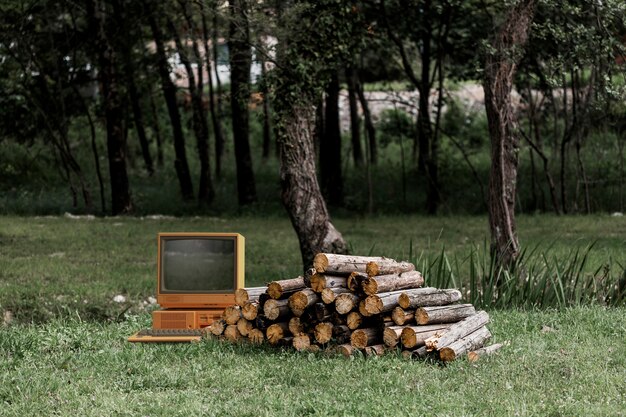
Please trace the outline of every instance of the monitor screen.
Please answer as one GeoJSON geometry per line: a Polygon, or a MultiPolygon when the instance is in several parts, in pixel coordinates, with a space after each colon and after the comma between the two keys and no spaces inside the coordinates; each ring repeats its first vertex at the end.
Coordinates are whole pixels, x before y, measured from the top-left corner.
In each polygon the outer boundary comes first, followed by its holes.
{"type": "Polygon", "coordinates": [[[236,288],[236,239],[226,237],[164,237],[161,243],[161,286],[160,290],[162,294],[221,292],[233,292],[236,288]]]}

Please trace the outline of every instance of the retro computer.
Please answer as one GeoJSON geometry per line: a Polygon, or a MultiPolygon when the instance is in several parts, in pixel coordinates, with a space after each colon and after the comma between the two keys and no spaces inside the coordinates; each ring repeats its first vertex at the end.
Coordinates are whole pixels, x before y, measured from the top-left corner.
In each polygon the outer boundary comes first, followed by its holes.
{"type": "Polygon", "coordinates": [[[157,281],[157,302],[162,308],[152,312],[152,328],[142,330],[127,339],[132,342],[179,342],[200,340],[203,329],[220,317],[224,309],[234,303],[234,295],[237,289],[244,287],[245,263],[245,238],[237,233],[158,233],[157,281]]]}

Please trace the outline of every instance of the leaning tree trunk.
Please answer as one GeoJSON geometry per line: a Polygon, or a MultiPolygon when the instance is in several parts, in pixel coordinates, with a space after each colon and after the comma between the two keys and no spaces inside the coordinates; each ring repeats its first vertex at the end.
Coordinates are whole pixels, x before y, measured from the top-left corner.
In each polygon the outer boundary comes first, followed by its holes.
{"type": "Polygon", "coordinates": [[[240,206],[250,204],[257,200],[256,189],[249,142],[249,119],[248,104],[250,92],[250,80],[251,54],[247,16],[247,0],[235,0],[229,2],[231,13],[231,21],[229,31],[229,41],[231,76],[231,100],[232,122],[237,173],[238,202],[240,206]]]}
{"type": "Polygon", "coordinates": [[[516,121],[511,99],[512,83],[521,55],[517,49],[523,47],[527,40],[534,12],[535,0],[523,0],[510,10],[504,22],[498,31],[492,45],[493,51],[486,57],[484,86],[485,102],[491,145],[491,161],[489,191],[489,220],[491,235],[491,249],[499,266],[510,267],[515,263],[520,251],[516,231],[514,210],[518,161],[519,139],[516,129],[516,121]]]}
{"type": "Polygon", "coordinates": [[[322,185],[322,190],[327,202],[332,206],[341,206],[343,202],[343,189],[341,151],[341,136],[339,116],[339,99],[340,85],[337,71],[333,71],[330,82],[326,89],[326,97],[324,109],[324,128],[320,143],[320,153],[319,157],[320,173],[320,178],[322,185]]]}
{"type": "Polygon", "coordinates": [[[317,180],[313,139],[315,120],[315,107],[311,105],[289,106],[281,105],[275,112],[278,123],[277,133],[281,159],[280,176],[282,192],[282,201],[287,210],[299,240],[304,270],[312,265],[314,256],[319,252],[346,253],[347,245],[341,234],[337,231],[330,221],[329,214],[317,180]]]}

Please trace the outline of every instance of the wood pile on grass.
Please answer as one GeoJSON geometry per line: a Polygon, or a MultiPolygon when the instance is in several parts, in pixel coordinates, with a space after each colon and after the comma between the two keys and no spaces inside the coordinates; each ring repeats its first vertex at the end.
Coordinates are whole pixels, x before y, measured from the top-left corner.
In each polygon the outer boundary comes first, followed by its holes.
{"type": "Polygon", "coordinates": [[[222,319],[213,323],[210,328],[212,334],[234,342],[247,339],[254,344],[267,343],[277,346],[291,346],[299,351],[334,350],[348,356],[360,351],[369,356],[401,350],[404,357],[411,358],[434,357],[445,362],[467,355],[471,361],[498,349],[501,345],[483,346],[492,335],[486,327],[490,317],[483,311],[476,311],[473,305],[460,303],[461,293],[455,289],[440,289],[424,286],[424,278],[413,264],[383,257],[352,256],[320,253],[315,257],[313,266],[304,276],[271,282],[265,287],[238,289],[235,298],[236,304],[225,309],[222,319]]]}

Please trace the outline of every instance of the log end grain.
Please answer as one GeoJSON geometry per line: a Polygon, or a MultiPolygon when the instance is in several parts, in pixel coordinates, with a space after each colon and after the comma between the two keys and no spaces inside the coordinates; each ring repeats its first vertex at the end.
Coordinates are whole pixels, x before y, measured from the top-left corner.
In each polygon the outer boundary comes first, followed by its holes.
{"type": "Polygon", "coordinates": [[[298,351],[303,351],[309,349],[311,343],[309,335],[304,333],[302,333],[294,337],[292,343],[294,348],[298,351]]]}
{"type": "Polygon", "coordinates": [[[267,292],[272,299],[278,299],[282,296],[283,292],[283,288],[282,287],[278,282],[274,281],[269,283],[267,288],[267,292]]]}
{"type": "Polygon", "coordinates": [[[346,320],[346,324],[350,330],[354,330],[356,329],[362,324],[363,318],[361,314],[357,312],[351,312],[347,315],[346,320]]]}
{"type": "Polygon", "coordinates": [[[233,325],[237,323],[241,317],[241,307],[238,305],[231,305],[233,306],[229,306],[224,310],[223,314],[223,318],[226,322],[227,325],[233,325]]]}
{"type": "Polygon", "coordinates": [[[316,325],[314,330],[314,334],[315,340],[319,343],[324,344],[328,343],[332,339],[333,333],[333,325],[328,322],[323,322],[316,325]]]}
{"type": "Polygon", "coordinates": [[[241,337],[241,335],[236,325],[232,324],[234,325],[228,325],[224,331],[224,337],[228,340],[232,342],[234,342],[238,341],[241,337]]]}
{"type": "Polygon", "coordinates": [[[210,326],[210,330],[213,335],[218,336],[222,335],[226,327],[226,323],[225,320],[221,319],[213,322],[210,326]]]}
{"type": "Polygon", "coordinates": [[[274,345],[278,344],[281,339],[285,337],[285,329],[287,325],[284,323],[277,323],[268,327],[266,331],[266,335],[267,339],[270,344],[274,345]]]}
{"type": "Polygon", "coordinates": [[[320,273],[325,272],[329,264],[326,254],[322,253],[319,253],[315,255],[313,262],[313,267],[315,268],[316,272],[320,273]]]}
{"type": "Polygon", "coordinates": [[[242,308],[242,316],[246,319],[252,321],[250,320],[255,320],[258,314],[258,303],[256,302],[246,302],[242,308]]]}
{"type": "Polygon", "coordinates": [[[366,278],[361,284],[361,286],[366,295],[371,295],[369,296],[376,294],[378,291],[378,282],[374,279],[370,278],[366,278]]]}
{"type": "Polygon", "coordinates": [[[235,295],[235,303],[239,306],[244,307],[245,303],[249,301],[248,291],[244,288],[240,288],[236,290],[235,295]]]}
{"type": "Polygon", "coordinates": [[[237,327],[242,337],[247,337],[249,333],[253,328],[253,326],[251,322],[244,318],[240,318],[238,322],[237,323],[237,327]]]}
{"type": "Polygon", "coordinates": [[[317,273],[311,277],[310,286],[312,290],[318,293],[321,293],[324,288],[326,288],[326,278],[323,274],[317,273]]]}
{"type": "Polygon", "coordinates": [[[397,346],[399,339],[398,334],[396,330],[389,327],[388,327],[384,329],[383,334],[383,341],[385,345],[392,348],[396,346],[397,346]]]}
{"type": "Polygon", "coordinates": [[[337,347],[337,351],[346,357],[351,357],[353,354],[355,350],[351,344],[347,343],[345,344],[340,345],[337,347]]]}
{"type": "Polygon", "coordinates": [[[417,339],[415,331],[409,327],[407,327],[402,330],[400,337],[400,340],[403,346],[408,349],[413,348],[417,345],[417,339]]]}
{"type": "Polygon", "coordinates": [[[265,336],[262,330],[255,328],[253,328],[253,329],[249,331],[248,336],[249,339],[252,343],[257,344],[261,344],[265,341],[265,336]]]}

